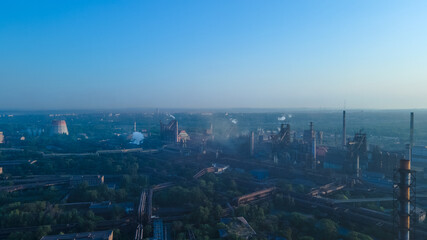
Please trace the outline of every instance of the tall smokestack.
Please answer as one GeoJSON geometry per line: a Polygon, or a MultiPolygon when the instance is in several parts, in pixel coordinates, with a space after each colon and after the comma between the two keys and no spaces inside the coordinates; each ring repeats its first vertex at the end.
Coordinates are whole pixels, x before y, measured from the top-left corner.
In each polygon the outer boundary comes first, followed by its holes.
{"type": "Polygon", "coordinates": [[[252,130],[250,137],[250,155],[253,156],[254,154],[254,148],[255,142],[254,133],[252,130]]]}
{"type": "Polygon", "coordinates": [[[343,114],[343,129],[342,144],[344,148],[346,145],[346,112],[344,109],[343,114]]]}
{"type": "Polygon", "coordinates": [[[410,117],[410,137],[409,154],[409,161],[412,161],[412,150],[414,143],[414,114],[415,113],[411,112],[410,117]]]}
{"type": "Polygon", "coordinates": [[[316,140],[315,136],[312,140],[312,146],[311,144],[312,150],[312,169],[316,169],[317,165],[316,148],[316,140]]]}
{"type": "Polygon", "coordinates": [[[360,177],[360,158],[358,153],[356,161],[356,176],[358,180],[360,177]]]}
{"type": "Polygon", "coordinates": [[[400,188],[399,201],[400,208],[399,211],[399,240],[409,240],[410,236],[410,217],[411,213],[410,211],[411,207],[410,200],[411,189],[410,191],[411,179],[411,165],[409,160],[402,159],[400,162],[400,166],[399,170],[400,176],[399,190],[400,188]]]}
{"type": "Polygon", "coordinates": [[[310,129],[311,145],[312,169],[316,169],[317,164],[316,153],[316,135],[314,129],[313,122],[310,122],[310,129]]]}

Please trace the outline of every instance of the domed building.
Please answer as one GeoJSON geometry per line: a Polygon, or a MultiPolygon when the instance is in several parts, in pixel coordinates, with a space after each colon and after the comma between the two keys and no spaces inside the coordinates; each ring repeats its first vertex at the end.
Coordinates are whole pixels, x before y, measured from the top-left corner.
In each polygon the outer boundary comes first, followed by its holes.
{"type": "Polygon", "coordinates": [[[190,136],[187,134],[185,130],[181,130],[179,134],[178,135],[178,140],[176,141],[181,142],[183,142],[184,143],[189,140],[190,140],[190,136]]]}

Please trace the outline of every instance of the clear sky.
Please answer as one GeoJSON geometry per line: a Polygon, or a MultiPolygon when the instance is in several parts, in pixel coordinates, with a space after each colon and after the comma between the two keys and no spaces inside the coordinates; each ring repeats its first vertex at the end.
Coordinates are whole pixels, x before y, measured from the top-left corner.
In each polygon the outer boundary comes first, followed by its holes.
{"type": "Polygon", "coordinates": [[[318,108],[342,108],[346,101],[346,108],[427,108],[427,1],[353,0],[320,1],[250,0],[145,1],[35,0],[31,1],[1,0],[0,5],[0,109],[70,109],[163,107],[196,108],[221,108],[236,107],[269,108],[307,107],[318,108]]]}

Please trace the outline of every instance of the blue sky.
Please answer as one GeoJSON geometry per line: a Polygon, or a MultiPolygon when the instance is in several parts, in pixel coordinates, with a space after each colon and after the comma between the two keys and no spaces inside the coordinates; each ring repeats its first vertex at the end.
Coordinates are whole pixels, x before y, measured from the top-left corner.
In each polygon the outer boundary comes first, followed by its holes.
{"type": "Polygon", "coordinates": [[[207,0],[203,1],[90,1],[86,0],[60,1],[36,1],[2,0],[0,4],[0,109],[69,109],[165,107],[172,108],[226,108],[231,107],[276,108],[304,107],[317,108],[342,108],[345,101],[348,108],[427,108],[427,1],[260,1],[207,0]]]}

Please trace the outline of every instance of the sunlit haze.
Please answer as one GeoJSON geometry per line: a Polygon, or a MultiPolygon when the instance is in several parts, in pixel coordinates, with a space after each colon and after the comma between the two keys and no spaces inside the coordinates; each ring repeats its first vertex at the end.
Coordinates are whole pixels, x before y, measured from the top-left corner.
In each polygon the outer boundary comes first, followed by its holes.
{"type": "Polygon", "coordinates": [[[426,108],[427,70],[427,1],[186,1],[13,1],[0,1],[0,109],[75,109],[169,107],[174,108],[301,108],[358,108],[371,109],[426,108]]]}

